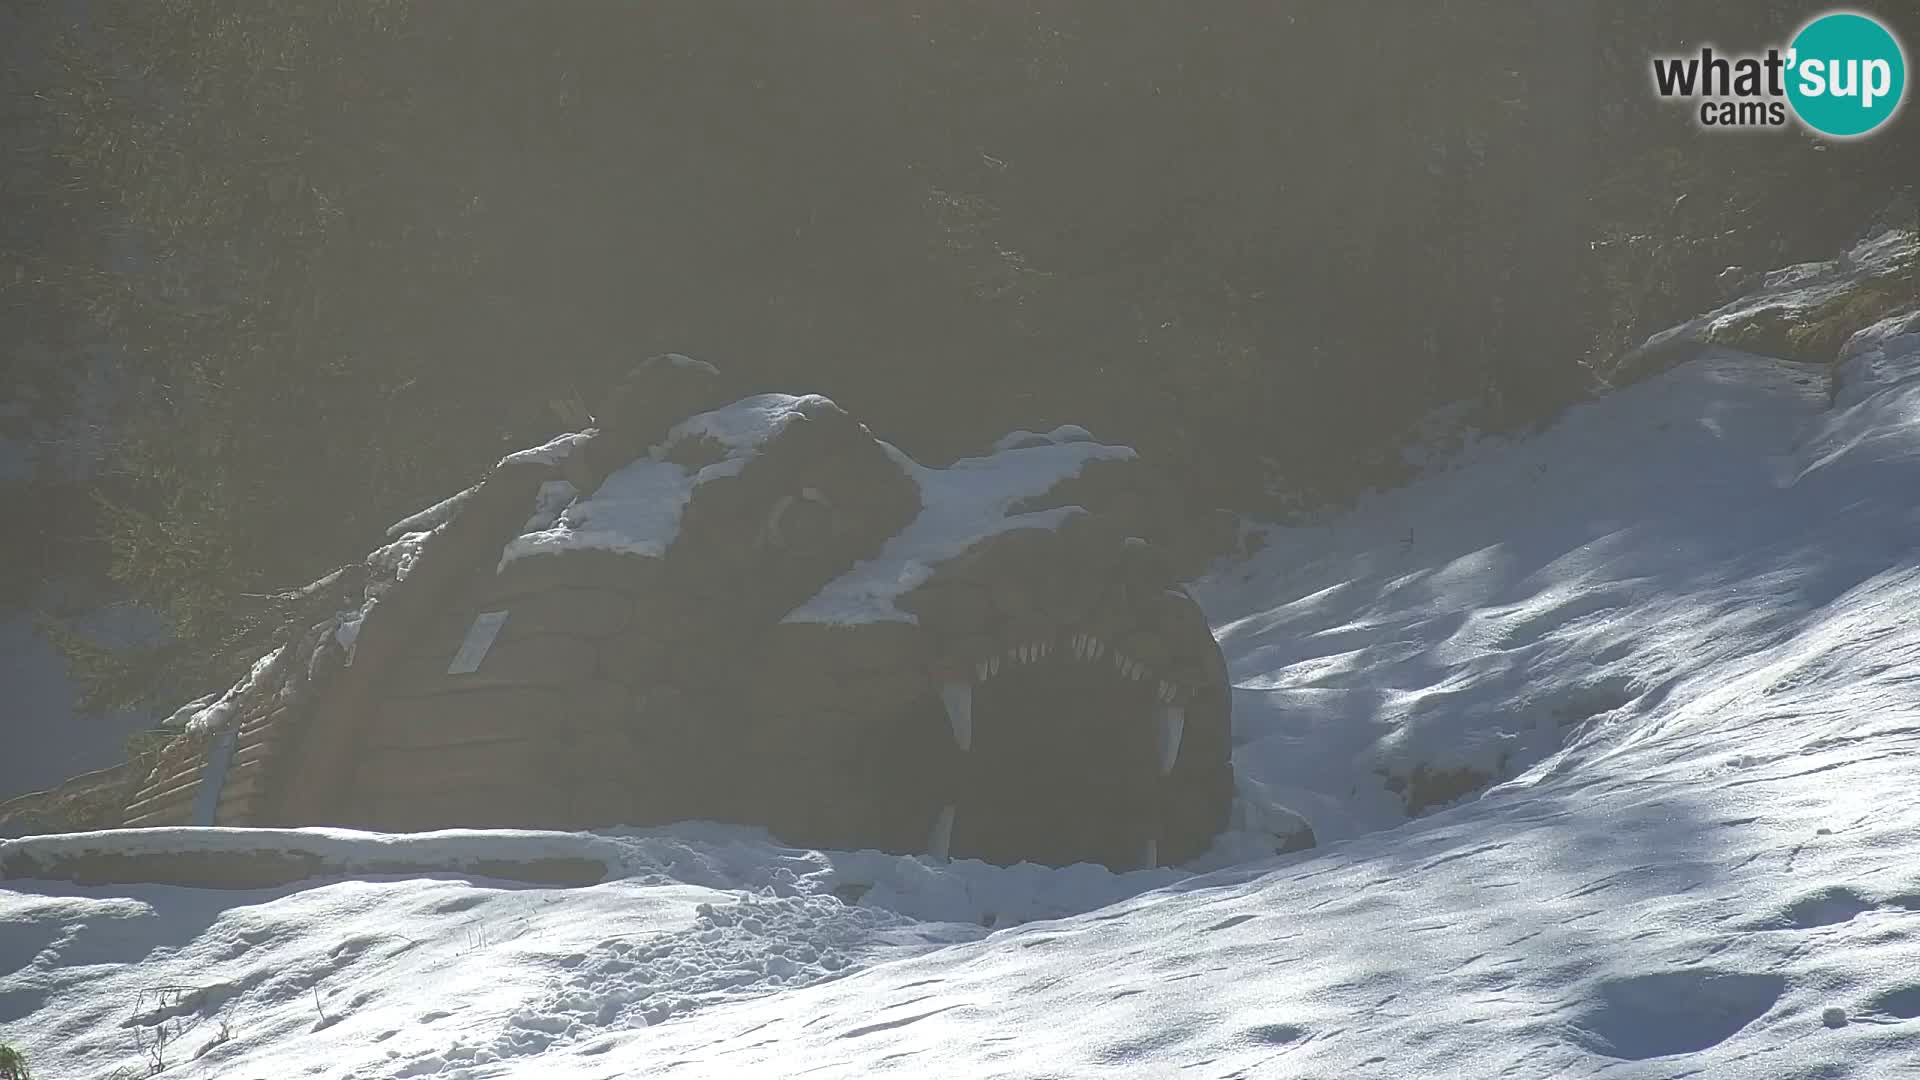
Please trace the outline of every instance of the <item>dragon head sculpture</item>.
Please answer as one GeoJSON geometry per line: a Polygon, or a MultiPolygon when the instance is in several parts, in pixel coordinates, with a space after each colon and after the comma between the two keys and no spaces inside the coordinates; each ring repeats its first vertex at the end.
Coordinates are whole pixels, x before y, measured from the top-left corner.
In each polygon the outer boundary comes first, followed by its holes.
{"type": "Polygon", "coordinates": [[[1135,454],[1071,428],[1004,438],[991,453],[933,469],[913,462],[822,396],[733,395],[711,365],[669,355],[644,363],[583,431],[505,458],[481,483],[392,527],[387,546],[303,591],[314,602],[237,686],[179,711],[175,737],[127,797],[118,824],[335,825],[401,831],[460,826],[588,827],[704,819],[760,824],[792,843],[1044,863],[1101,862],[1117,870],[1188,860],[1225,827],[1232,795],[1226,669],[1205,617],[1145,539],[1156,504],[1135,454]]]}

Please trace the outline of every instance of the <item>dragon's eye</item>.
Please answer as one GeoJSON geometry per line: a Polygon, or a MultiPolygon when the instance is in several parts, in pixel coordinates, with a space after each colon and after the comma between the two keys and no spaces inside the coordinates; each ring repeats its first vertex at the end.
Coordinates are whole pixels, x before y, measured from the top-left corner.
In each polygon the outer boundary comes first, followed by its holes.
{"type": "Polygon", "coordinates": [[[763,534],[763,543],[770,547],[803,555],[817,553],[826,547],[836,532],[837,512],[832,503],[818,488],[807,486],[795,494],[782,495],[774,504],[768,515],[763,534]]]}

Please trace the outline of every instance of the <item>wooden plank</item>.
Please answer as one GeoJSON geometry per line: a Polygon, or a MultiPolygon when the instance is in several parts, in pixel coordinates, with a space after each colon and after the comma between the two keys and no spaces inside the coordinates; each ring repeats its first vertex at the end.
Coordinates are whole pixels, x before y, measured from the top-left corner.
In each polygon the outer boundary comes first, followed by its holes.
{"type": "Polygon", "coordinates": [[[165,772],[156,769],[136,790],[136,796],[141,797],[156,795],[174,789],[198,776],[198,763],[190,763],[184,767],[174,767],[165,772]]]}
{"type": "Polygon", "coordinates": [[[147,800],[130,805],[123,813],[123,819],[131,821],[135,818],[157,813],[172,813],[176,811],[182,816],[183,820],[190,815],[194,800],[195,791],[190,790],[179,795],[162,799],[147,800]]]}
{"type": "Polygon", "coordinates": [[[514,684],[485,686],[469,691],[416,698],[389,698],[380,705],[380,721],[368,732],[367,747],[374,749],[420,749],[498,740],[543,737],[554,731],[558,717],[564,716],[568,696],[558,690],[514,684]]]}
{"type": "Polygon", "coordinates": [[[411,831],[461,827],[564,827],[570,823],[567,792],[555,785],[518,785],[476,784],[448,791],[392,790],[372,798],[360,820],[365,826],[392,831],[411,831]]]}
{"type": "Polygon", "coordinates": [[[239,729],[239,735],[243,742],[280,729],[287,723],[286,710],[282,709],[242,724],[239,729]]]}
{"type": "Polygon", "coordinates": [[[229,785],[222,790],[220,801],[221,805],[235,800],[254,799],[262,797],[268,792],[263,777],[257,775],[248,778],[243,782],[229,785]]]}
{"type": "Polygon", "coordinates": [[[246,827],[252,825],[257,819],[261,803],[259,798],[251,796],[227,802],[224,798],[216,809],[215,824],[224,827],[246,827]]]}
{"type": "Polygon", "coordinates": [[[237,773],[241,767],[272,761],[277,755],[280,748],[277,742],[264,742],[241,747],[235,754],[233,761],[233,771],[237,773]]]}
{"type": "Polygon", "coordinates": [[[146,827],[154,825],[183,825],[189,823],[194,801],[189,797],[173,802],[152,804],[137,810],[131,806],[125,818],[125,827],[146,827]]]}
{"type": "Polygon", "coordinates": [[[164,775],[156,776],[136,792],[136,798],[149,798],[166,794],[175,791],[188,784],[197,782],[202,768],[198,762],[190,765],[170,771],[164,775]]]}
{"type": "Polygon", "coordinates": [[[180,799],[191,801],[192,793],[199,786],[200,778],[196,771],[190,778],[150,794],[142,793],[127,807],[128,814],[138,812],[144,807],[180,799]]]}
{"type": "Polygon", "coordinates": [[[497,785],[510,790],[532,785],[553,786],[560,779],[549,743],[521,739],[484,742],[422,750],[378,750],[368,752],[360,763],[357,777],[363,791],[384,792],[411,788],[445,790],[474,785],[497,785]]]}
{"type": "Polygon", "coordinates": [[[559,634],[548,634],[495,643],[473,671],[451,675],[447,658],[410,659],[397,662],[389,678],[393,693],[411,696],[443,692],[457,692],[471,685],[499,683],[565,687],[592,677],[599,662],[594,643],[585,638],[559,634]]]}
{"type": "Polygon", "coordinates": [[[178,814],[156,814],[128,820],[121,827],[131,829],[161,827],[185,826],[192,807],[183,807],[178,814]]]}
{"type": "Polygon", "coordinates": [[[262,771],[254,770],[243,776],[230,774],[228,781],[222,788],[221,796],[223,800],[230,796],[249,796],[266,793],[265,777],[262,771]]]}

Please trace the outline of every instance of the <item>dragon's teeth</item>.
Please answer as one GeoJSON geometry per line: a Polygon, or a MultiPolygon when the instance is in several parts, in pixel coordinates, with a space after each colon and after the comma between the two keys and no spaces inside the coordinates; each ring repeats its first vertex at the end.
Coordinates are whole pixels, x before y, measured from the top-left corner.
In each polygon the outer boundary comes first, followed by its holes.
{"type": "Polygon", "coordinates": [[[967,682],[949,682],[941,685],[940,692],[955,742],[962,751],[970,750],[973,733],[972,701],[973,685],[967,682]]]}
{"type": "Polygon", "coordinates": [[[1158,729],[1159,771],[1162,776],[1169,774],[1177,761],[1184,732],[1185,720],[1185,706],[1170,704],[1161,707],[1158,711],[1158,729]]]}
{"type": "Polygon", "coordinates": [[[956,807],[952,804],[948,804],[943,807],[932,826],[927,844],[928,852],[934,859],[944,861],[949,857],[952,832],[956,814],[956,807]]]}

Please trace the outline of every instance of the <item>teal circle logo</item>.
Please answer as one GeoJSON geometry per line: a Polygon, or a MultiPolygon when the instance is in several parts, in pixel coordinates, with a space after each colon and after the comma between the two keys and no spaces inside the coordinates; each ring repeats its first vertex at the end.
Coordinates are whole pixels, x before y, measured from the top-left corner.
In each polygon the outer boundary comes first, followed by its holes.
{"type": "Polygon", "coordinates": [[[1818,133],[1839,139],[1865,135],[1887,122],[1899,108],[1905,93],[1906,62],[1901,46],[1891,32],[1874,19],[1850,11],[1823,15],[1804,26],[1790,45],[1787,95],[1801,121],[1818,133]]]}

